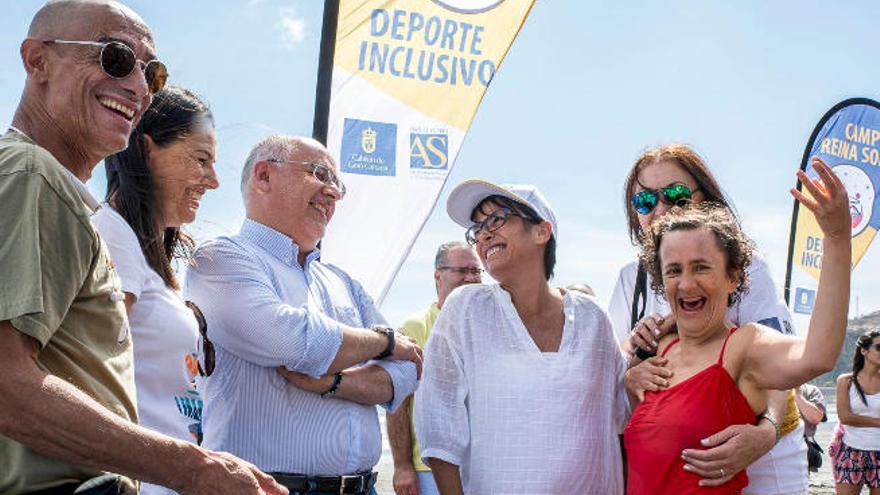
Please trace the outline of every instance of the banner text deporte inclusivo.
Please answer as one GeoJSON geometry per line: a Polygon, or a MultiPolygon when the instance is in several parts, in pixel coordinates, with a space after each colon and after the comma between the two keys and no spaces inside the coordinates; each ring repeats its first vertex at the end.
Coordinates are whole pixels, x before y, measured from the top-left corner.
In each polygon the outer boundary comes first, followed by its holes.
{"type": "Polygon", "coordinates": [[[481,58],[484,26],[437,16],[425,17],[422,13],[397,10],[374,9],[371,14],[370,29],[371,40],[361,40],[357,69],[399,77],[452,85],[472,85],[477,83],[487,87],[490,83],[496,68],[493,61],[481,58]]]}

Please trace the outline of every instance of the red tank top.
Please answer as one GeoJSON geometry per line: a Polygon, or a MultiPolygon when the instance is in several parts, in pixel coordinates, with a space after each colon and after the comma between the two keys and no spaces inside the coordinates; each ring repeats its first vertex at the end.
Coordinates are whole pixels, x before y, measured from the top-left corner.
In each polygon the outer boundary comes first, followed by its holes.
{"type": "MultiPolygon", "coordinates": [[[[644,401],[637,406],[623,434],[628,464],[627,495],[739,494],[749,484],[745,469],[721,487],[699,487],[700,477],[683,469],[685,463],[681,456],[683,449],[702,449],[701,440],[734,424],[755,424],[756,416],[748,402],[722,364],[726,343],[737,328],[733,328],[724,342],[717,362],[680,383],[659,392],[646,392],[644,401]]],[[[662,352],[663,357],[680,339],[676,339],[662,352]]]]}

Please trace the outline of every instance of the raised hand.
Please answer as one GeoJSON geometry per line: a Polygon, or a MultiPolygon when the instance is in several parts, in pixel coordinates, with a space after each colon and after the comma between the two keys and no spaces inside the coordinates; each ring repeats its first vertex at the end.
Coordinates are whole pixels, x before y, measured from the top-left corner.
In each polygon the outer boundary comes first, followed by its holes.
{"type": "Polygon", "coordinates": [[[811,181],[803,171],[799,170],[797,174],[799,180],[812,197],[809,197],[802,192],[791,188],[791,194],[805,207],[813,213],[826,238],[844,240],[851,239],[851,218],[849,208],[848,194],[842,182],[826,163],[818,157],[812,157],[812,164],[821,180],[811,181]]]}

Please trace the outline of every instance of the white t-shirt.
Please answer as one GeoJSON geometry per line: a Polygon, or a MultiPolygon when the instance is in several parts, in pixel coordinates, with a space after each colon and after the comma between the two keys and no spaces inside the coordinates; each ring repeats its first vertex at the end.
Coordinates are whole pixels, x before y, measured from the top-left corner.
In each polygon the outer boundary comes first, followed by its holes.
{"type": "MultiPolygon", "coordinates": [[[[802,426],[779,440],[773,449],[752,464],[747,470],[750,480],[749,486],[744,490],[744,494],[772,495],[794,493],[806,493],[808,480],[806,457],[806,445],[802,438],[802,426]]],[[[795,335],[790,313],[770,276],[766,262],[756,254],[748,270],[750,281],[749,290],[744,294],[739,302],[728,309],[727,316],[734,325],[757,322],[790,335],[795,335]]],[[[621,269],[608,309],[618,341],[623,342],[630,333],[632,302],[638,267],[638,262],[632,262],[621,269]]],[[[665,298],[651,291],[651,277],[648,273],[646,281],[645,315],[656,314],[665,315],[670,313],[670,308],[665,298]]]]}
{"type": "MultiPolygon", "coordinates": [[[[858,427],[846,425],[844,428],[843,442],[848,446],[859,450],[870,451],[880,451],[880,428],[870,427],[858,427]]],[[[876,418],[880,418],[880,393],[876,394],[865,394],[867,405],[863,402],[854,385],[849,387],[849,394],[850,406],[852,413],[861,416],[876,418]]]]}
{"type": "Polygon", "coordinates": [[[607,315],[592,298],[570,290],[565,296],[563,335],[558,353],[541,352],[522,323],[508,293],[497,285],[471,285],[458,288],[447,298],[426,346],[422,382],[415,398],[415,428],[422,450],[422,459],[434,457],[459,466],[466,494],[600,494],[617,495],[623,493],[622,468],[618,437],[629,411],[623,380],[627,362],[615,342],[607,315]]]}
{"type": "MultiPolygon", "coordinates": [[[[196,374],[198,330],[197,322],[191,310],[185,306],[180,294],[167,286],[158,274],[148,265],[135,234],[124,218],[105,203],[92,218],[93,223],[106,243],[125,292],[132,293],[136,299],[128,316],[133,338],[135,377],[139,423],[143,426],[170,436],[194,443],[201,428],[202,401],[193,383],[196,374]]],[[[161,487],[144,484],[141,494],[172,493],[161,487]]]]}

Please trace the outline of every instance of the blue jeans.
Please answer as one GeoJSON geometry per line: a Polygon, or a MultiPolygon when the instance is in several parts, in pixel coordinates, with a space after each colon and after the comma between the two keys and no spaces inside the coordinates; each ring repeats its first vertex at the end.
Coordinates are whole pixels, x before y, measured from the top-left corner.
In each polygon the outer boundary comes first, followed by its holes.
{"type": "Polygon", "coordinates": [[[417,475],[420,495],[441,495],[437,487],[431,471],[417,471],[417,475]]]}

